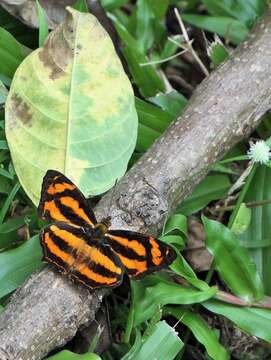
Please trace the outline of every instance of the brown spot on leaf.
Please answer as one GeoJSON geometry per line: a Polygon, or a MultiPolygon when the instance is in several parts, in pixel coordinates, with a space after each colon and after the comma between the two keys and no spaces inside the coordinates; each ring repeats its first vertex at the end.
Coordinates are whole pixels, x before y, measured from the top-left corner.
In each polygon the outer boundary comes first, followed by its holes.
{"type": "Polygon", "coordinates": [[[50,69],[51,71],[50,77],[53,81],[54,80],[60,77],[64,72],[56,63],[53,59],[52,54],[50,54],[50,50],[49,45],[50,41],[47,41],[45,44],[43,49],[39,53],[39,58],[44,65],[46,67],[50,69]]]}
{"type": "Polygon", "coordinates": [[[12,104],[12,110],[15,115],[22,123],[26,125],[31,126],[32,113],[31,113],[29,105],[25,102],[23,100],[18,94],[14,94],[11,98],[12,104]]]}

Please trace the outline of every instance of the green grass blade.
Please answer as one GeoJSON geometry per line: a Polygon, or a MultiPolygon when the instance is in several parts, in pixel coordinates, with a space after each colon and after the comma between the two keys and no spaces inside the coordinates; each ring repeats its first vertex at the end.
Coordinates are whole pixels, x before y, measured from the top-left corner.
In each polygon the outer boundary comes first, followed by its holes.
{"type": "Polygon", "coordinates": [[[227,175],[209,175],[196,187],[190,196],[181,203],[176,211],[188,216],[193,213],[198,211],[208,204],[211,201],[219,199],[223,197],[227,194],[228,189],[230,188],[231,184],[227,175]]]}
{"type": "Polygon", "coordinates": [[[270,343],[271,343],[271,310],[267,309],[263,309],[247,307],[240,307],[228,304],[215,300],[209,300],[202,305],[210,311],[215,313],[226,317],[236,324],[239,328],[248,333],[254,336],[256,336],[270,343]]]}
{"type": "Polygon", "coordinates": [[[173,360],[180,351],[184,345],[173,328],[168,325],[165,321],[160,321],[154,326],[151,334],[145,339],[139,352],[133,358],[133,360],[144,360],[148,359],[165,360],[173,360]]]}
{"type": "MultiPolygon", "coordinates": [[[[242,234],[238,236],[242,245],[248,248],[255,262],[257,268],[262,277],[266,294],[271,295],[271,284],[270,280],[271,276],[271,235],[270,231],[271,215],[271,204],[267,204],[251,208],[251,220],[249,228],[242,234]]],[[[271,169],[265,166],[258,166],[243,201],[246,202],[260,202],[266,200],[271,199],[271,190],[270,186],[271,176],[271,169]]]]}
{"type": "Polygon", "coordinates": [[[207,288],[206,290],[200,291],[196,289],[182,286],[168,281],[157,275],[155,275],[134,283],[134,297],[133,301],[134,307],[134,326],[135,326],[151,318],[157,311],[161,307],[168,304],[184,304],[182,305],[199,303],[213,297],[217,291],[216,287],[207,288]]]}
{"type": "Polygon", "coordinates": [[[38,0],[36,0],[36,3],[38,11],[39,25],[39,47],[42,47],[44,44],[45,40],[49,33],[48,26],[44,9],[41,6],[38,0]]]}
{"type": "Polygon", "coordinates": [[[229,355],[226,350],[219,342],[217,336],[213,330],[211,330],[201,316],[186,309],[181,308],[165,307],[163,313],[166,315],[171,315],[186,325],[190,329],[197,340],[202,344],[203,344],[208,354],[212,359],[217,360],[229,360],[229,355]]]}
{"type": "Polygon", "coordinates": [[[92,353],[78,354],[71,352],[67,350],[63,350],[61,351],[55,355],[49,357],[47,360],[103,360],[97,355],[92,353]]]}
{"type": "Polygon", "coordinates": [[[3,252],[0,255],[0,298],[8,294],[13,291],[24,282],[26,278],[34,271],[41,268],[42,264],[41,260],[42,256],[42,252],[41,247],[39,241],[39,237],[38,235],[28,240],[23,244],[14,249],[3,252]]]}
{"type": "Polygon", "coordinates": [[[233,232],[228,228],[219,222],[203,217],[203,221],[206,235],[206,244],[209,251],[213,255],[217,270],[218,270],[222,278],[235,295],[242,297],[242,298],[249,303],[253,302],[262,298],[264,294],[262,283],[252,259],[247,250],[239,244],[238,240],[233,232]]]}
{"type": "Polygon", "coordinates": [[[79,11],[87,13],[89,12],[87,2],[86,4],[86,0],[77,0],[73,6],[73,8],[79,11]]]}
{"type": "Polygon", "coordinates": [[[13,200],[17,193],[20,188],[20,184],[18,183],[17,182],[9,194],[5,202],[0,211],[0,224],[2,224],[5,217],[8,211],[13,200]]]}

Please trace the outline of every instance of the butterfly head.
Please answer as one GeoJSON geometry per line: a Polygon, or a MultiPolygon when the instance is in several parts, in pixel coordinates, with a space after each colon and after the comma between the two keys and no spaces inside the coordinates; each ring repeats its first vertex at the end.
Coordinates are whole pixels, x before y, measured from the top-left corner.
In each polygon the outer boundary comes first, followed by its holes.
{"type": "Polygon", "coordinates": [[[102,235],[106,234],[108,230],[111,225],[111,217],[106,217],[108,218],[102,219],[102,221],[96,224],[95,223],[94,232],[96,229],[96,231],[101,233],[102,235]]]}

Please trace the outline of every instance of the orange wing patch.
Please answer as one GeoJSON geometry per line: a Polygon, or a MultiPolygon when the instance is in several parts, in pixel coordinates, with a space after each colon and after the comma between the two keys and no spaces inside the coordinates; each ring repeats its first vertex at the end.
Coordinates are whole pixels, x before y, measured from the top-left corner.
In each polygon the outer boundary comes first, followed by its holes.
{"type": "Polygon", "coordinates": [[[44,178],[42,186],[40,202],[38,208],[38,213],[41,218],[46,220],[66,222],[78,226],[82,226],[89,225],[94,226],[97,222],[95,216],[88,203],[88,201],[76,186],[66,177],[58,171],[48,170],[44,178]]]}
{"type": "Polygon", "coordinates": [[[55,265],[61,272],[66,274],[71,278],[91,289],[117,286],[121,283],[124,271],[131,277],[137,279],[168,266],[175,260],[176,255],[170,246],[150,236],[130,231],[118,230],[108,230],[107,220],[97,224],[95,216],[87,200],[77,187],[66,177],[58,171],[49,170],[44,177],[38,213],[41,218],[57,222],[44,228],[40,234],[40,240],[43,250],[44,260],[55,265]]]}
{"type": "Polygon", "coordinates": [[[117,254],[124,266],[127,273],[130,277],[139,278],[149,273],[151,273],[166,267],[174,261],[176,257],[175,252],[166,244],[150,236],[130,231],[120,230],[111,230],[106,234],[107,240],[113,251],[117,254]]]}
{"type": "Polygon", "coordinates": [[[44,256],[44,260],[53,263],[60,271],[65,273],[71,278],[79,281],[89,288],[114,287],[121,283],[123,275],[123,267],[119,259],[109,247],[98,243],[91,245],[87,243],[86,234],[81,228],[65,223],[58,223],[56,224],[47,226],[41,233],[40,238],[43,249],[44,256]]]}

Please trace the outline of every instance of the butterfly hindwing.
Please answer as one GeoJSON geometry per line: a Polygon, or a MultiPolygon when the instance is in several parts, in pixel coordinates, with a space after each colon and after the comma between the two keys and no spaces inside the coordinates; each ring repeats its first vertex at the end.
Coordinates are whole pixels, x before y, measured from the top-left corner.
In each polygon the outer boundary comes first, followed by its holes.
{"type": "Polygon", "coordinates": [[[77,187],[66,176],[55,170],[48,170],[43,180],[40,202],[38,208],[38,213],[41,218],[47,220],[65,222],[78,226],[83,226],[87,225],[94,226],[97,222],[94,214],[89,205],[88,201],[77,187]]]}
{"type": "Polygon", "coordinates": [[[91,289],[95,289],[105,287],[113,287],[117,286],[122,282],[123,272],[123,267],[121,261],[108,245],[94,241],[91,242],[83,229],[66,223],[59,222],[45,227],[40,234],[40,240],[43,250],[44,260],[53,264],[62,272],[66,273],[71,278],[83,284],[91,289]]]}
{"type": "Polygon", "coordinates": [[[176,255],[172,248],[166,244],[158,240],[151,236],[135,232],[122,230],[111,230],[106,233],[107,242],[120,259],[128,275],[134,278],[140,278],[145,275],[154,272],[170,265],[175,259],[176,255]]]}

